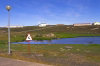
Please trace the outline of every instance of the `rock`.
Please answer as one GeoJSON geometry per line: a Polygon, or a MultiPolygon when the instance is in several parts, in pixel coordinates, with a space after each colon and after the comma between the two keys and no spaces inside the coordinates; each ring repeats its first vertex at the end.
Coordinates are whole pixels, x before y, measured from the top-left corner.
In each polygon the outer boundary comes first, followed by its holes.
{"type": "Polygon", "coordinates": [[[37,56],[45,56],[42,54],[34,54],[37,56]]]}
{"type": "Polygon", "coordinates": [[[64,51],[65,49],[64,48],[60,48],[60,51],[64,51]]]}
{"type": "Polygon", "coordinates": [[[80,49],[75,49],[78,51],[80,51],[80,49]]]}
{"type": "Polygon", "coordinates": [[[44,34],[43,37],[55,37],[55,34],[51,33],[47,34],[44,34]]]}
{"type": "Polygon", "coordinates": [[[74,48],[70,46],[65,46],[65,48],[70,49],[74,48]]]}

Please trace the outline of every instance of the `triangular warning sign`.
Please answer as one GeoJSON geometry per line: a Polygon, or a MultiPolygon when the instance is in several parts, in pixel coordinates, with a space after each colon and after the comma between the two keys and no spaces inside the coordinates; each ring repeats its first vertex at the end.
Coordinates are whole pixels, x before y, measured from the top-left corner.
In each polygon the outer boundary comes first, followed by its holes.
{"type": "Polygon", "coordinates": [[[26,40],[32,40],[32,36],[31,38],[30,34],[28,34],[26,40]]]}

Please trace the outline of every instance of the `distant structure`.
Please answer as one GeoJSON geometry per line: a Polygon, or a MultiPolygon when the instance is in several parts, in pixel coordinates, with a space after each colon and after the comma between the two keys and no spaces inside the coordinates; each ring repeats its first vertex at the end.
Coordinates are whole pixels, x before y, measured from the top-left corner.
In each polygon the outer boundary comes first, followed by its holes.
{"type": "Polygon", "coordinates": [[[37,25],[40,27],[46,27],[48,25],[46,23],[42,23],[37,25]]]}
{"type": "Polygon", "coordinates": [[[0,26],[0,28],[5,28],[2,26],[0,26]]]}
{"type": "Polygon", "coordinates": [[[64,24],[56,24],[56,26],[64,26],[64,24]]]}
{"type": "Polygon", "coordinates": [[[90,23],[82,23],[78,24],[73,24],[73,26],[89,26],[93,24],[90,23]]]}
{"type": "Polygon", "coordinates": [[[100,25],[100,22],[94,22],[93,25],[100,25]]]}
{"type": "MultiPolygon", "coordinates": [[[[25,26],[10,26],[10,28],[23,28],[25,26]]],[[[8,28],[8,26],[4,27],[7,28],[8,28]]]]}

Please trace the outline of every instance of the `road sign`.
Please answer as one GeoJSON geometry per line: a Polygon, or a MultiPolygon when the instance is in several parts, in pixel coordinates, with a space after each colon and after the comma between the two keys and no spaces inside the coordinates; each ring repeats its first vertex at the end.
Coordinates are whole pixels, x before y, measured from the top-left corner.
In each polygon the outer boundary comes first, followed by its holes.
{"type": "Polygon", "coordinates": [[[26,40],[27,41],[33,40],[32,39],[32,38],[30,34],[28,34],[26,40]]]}

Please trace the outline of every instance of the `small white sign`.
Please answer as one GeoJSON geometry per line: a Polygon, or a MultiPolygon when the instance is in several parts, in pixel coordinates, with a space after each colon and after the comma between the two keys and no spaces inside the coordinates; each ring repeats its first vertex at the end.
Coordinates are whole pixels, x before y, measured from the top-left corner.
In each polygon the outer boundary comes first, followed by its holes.
{"type": "Polygon", "coordinates": [[[29,41],[27,40],[32,40],[32,38],[30,34],[28,34],[26,40],[29,41]]]}

